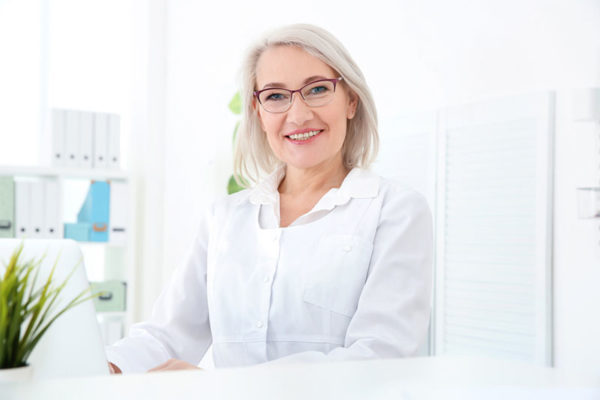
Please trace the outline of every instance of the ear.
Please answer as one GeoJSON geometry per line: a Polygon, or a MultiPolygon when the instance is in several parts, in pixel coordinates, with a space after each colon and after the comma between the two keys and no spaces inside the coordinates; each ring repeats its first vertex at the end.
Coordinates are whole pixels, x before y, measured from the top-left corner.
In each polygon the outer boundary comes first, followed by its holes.
{"type": "Polygon", "coordinates": [[[349,100],[347,110],[347,119],[350,119],[354,118],[358,104],[358,96],[353,91],[349,91],[349,100]]]}

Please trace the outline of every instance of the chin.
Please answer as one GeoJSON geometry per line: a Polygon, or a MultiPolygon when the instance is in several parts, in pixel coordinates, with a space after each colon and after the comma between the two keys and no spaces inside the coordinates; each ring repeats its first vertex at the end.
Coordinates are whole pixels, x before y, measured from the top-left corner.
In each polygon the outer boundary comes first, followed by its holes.
{"type": "Polygon", "coordinates": [[[301,159],[303,160],[293,159],[295,160],[290,160],[286,161],[286,165],[290,166],[297,169],[309,169],[317,167],[320,165],[324,164],[327,160],[328,159],[301,159]]]}

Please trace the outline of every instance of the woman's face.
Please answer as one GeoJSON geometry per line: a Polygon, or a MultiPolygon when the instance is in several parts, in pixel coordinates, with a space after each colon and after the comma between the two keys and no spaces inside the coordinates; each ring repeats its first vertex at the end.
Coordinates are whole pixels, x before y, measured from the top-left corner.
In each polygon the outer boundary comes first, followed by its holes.
{"type": "MultiPolygon", "coordinates": [[[[291,107],[284,113],[271,113],[266,111],[255,101],[262,128],[266,133],[269,144],[276,157],[287,165],[300,169],[307,169],[327,165],[331,163],[342,163],[341,150],[346,136],[347,120],[354,116],[357,104],[356,95],[350,95],[344,85],[338,83],[331,103],[318,107],[308,107],[298,92],[294,93],[291,107]],[[308,132],[318,134],[304,140],[295,135],[308,132]]],[[[339,78],[335,71],[325,63],[298,47],[292,46],[276,46],[268,49],[260,56],[256,69],[257,90],[274,87],[296,90],[310,82],[322,79],[339,78]]]]}

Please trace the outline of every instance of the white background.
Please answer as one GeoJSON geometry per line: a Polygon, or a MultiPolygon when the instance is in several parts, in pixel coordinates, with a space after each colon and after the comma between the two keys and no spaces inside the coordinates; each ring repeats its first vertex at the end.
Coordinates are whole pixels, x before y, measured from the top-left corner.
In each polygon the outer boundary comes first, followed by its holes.
{"type": "MultiPolygon", "coordinates": [[[[389,126],[398,116],[505,95],[547,89],[600,86],[600,2],[590,0],[568,1],[368,1],[305,1],[283,5],[280,1],[227,2],[176,1],[0,0],[0,164],[34,164],[45,158],[44,108],[63,107],[120,113],[123,117],[123,163],[133,174],[140,201],[138,209],[138,297],[137,318],[148,317],[151,303],[173,269],[182,263],[203,207],[216,196],[224,193],[231,166],[231,134],[237,118],[226,107],[236,89],[236,73],[244,48],[265,29],[292,22],[314,23],[328,29],[343,42],[363,70],[378,105],[381,127],[389,126]],[[49,13],[48,26],[42,24],[44,12],[49,13]]],[[[596,305],[600,304],[600,264],[598,223],[576,220],[572,190],[581,150],[575,137],[566,135],[556,140],[557,184],[555,218],[555,365],[600,372],[600,319],[596,305]]],[[[393,140],[394,131],[381,131],[382,145],[393,140]]]]}

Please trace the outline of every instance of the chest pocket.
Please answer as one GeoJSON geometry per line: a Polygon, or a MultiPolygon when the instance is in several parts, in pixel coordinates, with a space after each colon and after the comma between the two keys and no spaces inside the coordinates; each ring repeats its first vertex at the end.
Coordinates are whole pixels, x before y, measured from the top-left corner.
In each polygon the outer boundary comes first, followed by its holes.
{"type": "Polygon", "coordinates": [[[354,315],[362,289],[366,280],[373,245],[356,235],[331,235],[322,239],[316,251],[313,263],[306,270],[303,298],[304,301],[349,317],[354,315]]]}

